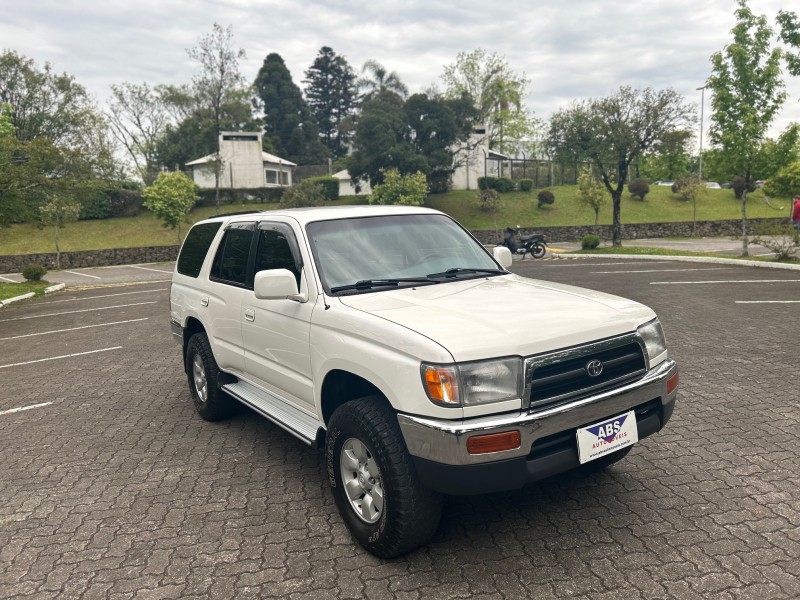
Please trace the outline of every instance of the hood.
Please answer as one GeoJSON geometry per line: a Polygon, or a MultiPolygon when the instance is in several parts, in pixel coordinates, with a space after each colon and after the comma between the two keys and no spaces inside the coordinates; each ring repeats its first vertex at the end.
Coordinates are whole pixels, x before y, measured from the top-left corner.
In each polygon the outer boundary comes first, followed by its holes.
{"type": "Polygon", "coordinates": [[[339,297],[343,304],[398,324],[436,341],[449,351],[457,362],[512,355],[526,356],[560,349],[631,332],[656,316],[651,309],[636,302],[608,294],[571,286],[507,275],[357,295],[339,297]]]}

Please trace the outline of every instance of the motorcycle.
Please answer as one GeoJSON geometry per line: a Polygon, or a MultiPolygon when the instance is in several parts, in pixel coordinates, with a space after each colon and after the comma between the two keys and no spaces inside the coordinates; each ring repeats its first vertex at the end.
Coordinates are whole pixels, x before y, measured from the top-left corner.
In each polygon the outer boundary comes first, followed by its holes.
{"type": "Polygon", "coordinates": [[[515,231],[513,228],[507,227],[504,232],[504,238],[500,245],[508,247],[512,254],[521,254],[523,259],[528,252],[533,258],[538,259],[544,257],[546,253],[546,246],[547,238],[542,234],[521,235],[519,225],[515,231]],[[517,243],[517,236],[520,243],[517,243]]]}

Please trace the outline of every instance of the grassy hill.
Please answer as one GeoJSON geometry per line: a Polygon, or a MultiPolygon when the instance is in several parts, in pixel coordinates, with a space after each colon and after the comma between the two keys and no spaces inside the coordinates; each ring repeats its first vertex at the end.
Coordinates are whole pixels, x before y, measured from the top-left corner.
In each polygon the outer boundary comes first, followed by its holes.
{"type": "MultiPolygon", "coordinates": [[[[69,224],[61,233],[61,251],[88,250],[121,247],[172,245],[177,243],[176,233],[161,226],[160,222],[145,210],[138,217],[87,221],[69,224]]],[[[576,186],[558,186],[549,189],[556,195],[554,205],[537,208],[536,191],[531,192],[515,192],[501,195],[502,209],[496,221],[499,227],[520,225],[524,227],[594,224],[594,211],[579,205],[576,186]]],[[[626,192],[623,196],[621,211],[623,223],[692,221],[692,205],[678,200],[668,187],[653,186],[645,201],[634,200],[626,192]]],[[[448,213],[470,229],[494,229],[493,218],[477,209],[477,191],[454,191],[449,193],[429,196],[426,206],[448,213]]],[[[35,224],[20,224],[0,229],[0,255],[54,252],[53,229],[39,229],[35,224]]],[[[697,220],[723,220],[740,218],[740,203],[730,190],[703,190],[697,201],[697,220]]],[[[772,200],[768,206],[760,190],[748,196],[748,217],[783,217],[789,214],[789,200],[772,200]]],[[[276,209],[278,204],[236,204],[222,206],[222,212],[234,212],[251,209],[276,209]]],[[[195,222],[214,214],[214,207],[201,207],[190,212],[190,221],[195,222]]],[[[612,219],[610,199],[600,214],[600,224],[610,224],[612,219]]],[[[338,200],[330,204],[366,204],[365,197],[352,197],[338,200]]]]}

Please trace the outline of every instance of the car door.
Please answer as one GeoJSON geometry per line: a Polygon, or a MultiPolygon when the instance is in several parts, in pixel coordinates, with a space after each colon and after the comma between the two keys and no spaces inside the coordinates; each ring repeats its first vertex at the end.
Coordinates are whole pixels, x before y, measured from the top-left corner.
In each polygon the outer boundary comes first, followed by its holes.
{"type": "Polygon", "coordinates": [[[309,267],[304,264],[304,259],[295,234],[289,222],[263,221],[258,224],[253,276],[261,270],[276,269],[287,269],[295,275],[300,292],[309,300],[304,302],[286,299],[274,300],[262,300],[255,297],[252,287],[244,291],[241,322],[247,375],[255,383],[308,411],[314,412],[313,386],[311,377],[310,334],[311,315],[316,299],[316,291],[309,267]]]}
{"type": "Polygon", "coordinates": [[[241,327],[241,309],[244,293],[252,282],[248,280],[253,258],[253,247],[256,237],[256,221],[230,223],[226,226],[212,263],[209,275],[209,283],[206,297],[201,298],[201,305],[205,305],[206,317],[205,322],[211,341],[215,357],[221,370],[237,374],[242,373],[245,367],[245,361],[241,327]]]}

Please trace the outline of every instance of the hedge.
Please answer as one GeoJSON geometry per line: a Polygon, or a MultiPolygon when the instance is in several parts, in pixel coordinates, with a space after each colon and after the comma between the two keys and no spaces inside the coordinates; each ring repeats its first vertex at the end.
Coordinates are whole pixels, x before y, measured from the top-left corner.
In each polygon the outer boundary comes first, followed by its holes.
{"type": "Polygon", "coordinates": [[[317,177],[310,177],[303,180],[305,181],[309,181],[319,185],[323,188],[323,193],[326,200],[337,200],[339,197],[339,180],[331,176],[319,176],[317,177]]]}
{"type": "MultiPolygon", "coordinates": [[[[276,203],[280,201],[284,188],[280,187],[268,188],[230,189],[221,188],[219,191],[220,195],[220,204],[225,204],[266,203],[276,203]]],[[[200,197],[195,206],[216,206],[216,189],[201,189],[197,192],[200,197]]]]}

